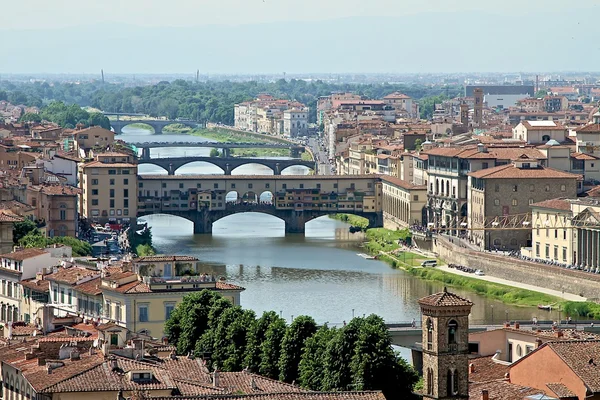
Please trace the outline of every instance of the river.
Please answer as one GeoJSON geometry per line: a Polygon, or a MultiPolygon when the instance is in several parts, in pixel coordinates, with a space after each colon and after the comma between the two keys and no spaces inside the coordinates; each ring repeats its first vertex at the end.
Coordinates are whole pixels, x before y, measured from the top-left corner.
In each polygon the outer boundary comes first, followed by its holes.
{"type": "MultiPolygon", "coordinates": [[[[152,227],[154,246],[162,253],[195,255],[203,262],[205,271],[227,277],[228,281],[247,288],[241,295],[242,307],[253,309],[258,315],[267,310],[275,310],[288,320],[302,314],[310,315],[319,323],[340,323],[353,317],[376,313],[389,322],[420,320],[420,315],[417,300],[422,297],[443,290],[443,284],[423,281],[401,271],[394,270],[383,262],[363,259],[357,255],[364,238],[363,234],[350,234],[346,223],[322,217],[307,223],[305,235],[285,235],[283,221],[272,216],[255,213],[246,213],[227,217],[214,223],[212,235],[194,235],[191,222],[173,216],[159,215],[143,217],[152,227]]],[[[460,289],[451,289],[475,302],[471,316],[471,323],[500,323],[507,319],[530,319],[535,316],[540,320],[557,319],[559,315],[531,308],[509,306],[460,289]]],[[[184,135],[169,135],[155,136],[139,128],[126,127],[118,138],[127,141],[207,141],[203,138],[184,135]]],[[[168,157],[197,154],[206,156],[210,149],[153,149],[152,156],[168,157]]],[[[179,169],[176,174],[200,174],[223,173],[219,168],[204,164],[195,164],[179,169]]],[[[271,169],[258,165],[247,165],[234,170],[232,174],[272,174],[271,169]]],[[[144,165],[140,167],[140,173],[167,173],[159,167],[144,165]]],[[[302,167],[287,169],[286,173],[304,174],[308,171],[302,167]]]]}

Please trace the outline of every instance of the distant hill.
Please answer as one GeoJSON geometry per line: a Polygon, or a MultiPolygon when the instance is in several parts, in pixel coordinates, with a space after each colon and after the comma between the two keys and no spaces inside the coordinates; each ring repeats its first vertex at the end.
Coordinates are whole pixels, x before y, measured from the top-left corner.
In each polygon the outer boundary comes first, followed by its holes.
{"type": "Polygon", "coordinates": [[[150,73],[195,71],[198,67],[203,72],[226,73],[317,72],[396,72],[553,71],[600,70],[600,46],[595,29],[596,7],[589,12],[571,11],[562,14],[541,12],[533,16],[520,16],[517,9],[513,18],[479,12],[419,14],[407,17],[360,17],[314,22],[294,22],[231,26],[218,25],[187,28],[147,28],[128,25],[85,25],[77,28],[48,30],[0,30],[3,38],[0,66],[1,72],[30,72],[69,73],[105,71],[131,73],[150,73]]]}

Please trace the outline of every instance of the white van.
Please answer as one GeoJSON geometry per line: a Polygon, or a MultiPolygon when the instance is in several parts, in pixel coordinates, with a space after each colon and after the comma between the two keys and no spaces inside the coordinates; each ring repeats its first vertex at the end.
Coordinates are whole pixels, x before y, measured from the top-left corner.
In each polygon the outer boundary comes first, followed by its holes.
{"type": "Polygon", "coordinates": [[[437,266],[437,261],[435,260],[426,260],[421,263],[421,267],[433,267],[437,266]]]}

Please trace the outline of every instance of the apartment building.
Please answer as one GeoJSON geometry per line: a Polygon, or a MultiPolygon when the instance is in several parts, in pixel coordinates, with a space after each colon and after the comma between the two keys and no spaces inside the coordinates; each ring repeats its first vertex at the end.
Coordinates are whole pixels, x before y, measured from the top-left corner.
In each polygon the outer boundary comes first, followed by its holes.
{"type": "Polygon", "coordinates": [[[405,228],[415,224],[421,226],[426,218],[427,190],[426,185],[414,185],[404,180],[395,177],[385,176],[382,179],[382,183],[384,227],[392,230],[405,228]]]}
{"type": "Polygon", "coordinates": [[[409,118],[414,118],[419,113],[415,114],[415,110],[413,108],[413,102],[412,98],[403,93],[395,92],[390,94],[383,97],[382,100],[387,104],[393,107],[397,111],[404,111],[409,118]]]}
{"type": "Polygon", "coordinates": [[[115,133],[111,131],[98,126],[93,126],[88,128],[78,130],[72,135],[74,136],[75,150],[79,151],[82,150],[87,151],[93,148],[104,149],[114,144],[114,139],[115,133]]]}
{"type": "Polygon", "coordinates": [[[292,108],[283,112],[283,134],[288,137],[297,137],[306,136],[308,132],[308,108],[292,108]]]}
{"type": "Polygon", "coordinates": [[[296,101],[277,99],[269,95],[263,94],[258,96],[255,100],[234,105],[234,126],[239,129],[274,135],[285,135],[290,137],[303,136],[308,132],[308,113],[309,109],[303,104],[296,101]],[[295,112],[285,114],[287,110],[295,112]]]}
{"type": "Polygon", "coordinates": [[[27,201],[34,209],[35,218],[39,223],[43,224],[43,230],[48,237],[63,236],[67,236],[76,237],[78,230],[78,208],[77,204],[79,192],[79,189],[71,186],[55,184],[43,184],[39,185],[28,185],[26,191],[27,201]]]}
{"type": "Polygon", "coordinates": [[[101,223],[126,224],[136,217],[137,209],[137,165],[126,162],[109,163],[100,161],[93,161],[80,165],[80,187],[81,191],[80,212],[81,217],[93,222],[101,223]]]}
{"type": "Polygon", "coordinates": [[[502,165],[469,173],[468,190],[469,217],[467,221],[472,242],[482,249],[494,249],[517,250],[523,247],[531,246],[533,238],[530,230],[509,230],[505,229],[491,230],[485,230],[481,228],[489,227],[492,220],[496,221],[497,226],[502,226],[502,219],[506,217],[529,214],[532,204],[562,196],[574,198],[577,194],[577,183],[581,176],[544,167],[537,160],[524,156],[515,160],[510,164],[502,165]]]}
{"type": "Polygon", "coordinates": [[[568,134],[567,129],[562,125],[554,121],[521,121],[513,130],[513,139],[524,141],[531,144],[546,144],[549,140],[554,140],[558,142],[564,142],[568,134]]]}

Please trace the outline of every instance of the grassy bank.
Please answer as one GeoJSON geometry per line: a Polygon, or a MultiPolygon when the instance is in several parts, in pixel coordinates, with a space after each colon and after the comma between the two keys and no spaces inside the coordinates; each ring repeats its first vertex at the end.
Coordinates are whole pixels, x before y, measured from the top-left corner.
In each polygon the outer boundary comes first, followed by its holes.
{"type": "Polygon", "coordinates": [[[399,240],[405,240],[411,235],[408,230],[394,231],[382,228],[368,229],[366,247],[372,255],[378,255],[381,260],[386,262],[394,268],[400,268],[412,275],[424,280],[441,282],[448,286],[457,287],[471,291],[480,295],[512,305],[535,307],[539,304],[551,304],[560,305],[561,309],[565,311],[565,315],[578,316],[600,317],[600,305],[593,303],[566,302],[559,298],[546,294],[499,284],[478,279],[449,273],[433,268],[422,268],[418,267],[426,257],[414,253],[397,251],[400,249],[399,240]]]}
{"type": "Polygon", "coordinates": [[[311,154],[307,151],[301,154],[301,159],[305,161],[313,161],[313,158],[311,154]]]}
{"type": "MultiPolygon", "coordinates": [[[[243,133],[222,128],[212,129],[197,128],[193,129],[183,125],[175,124],[167,126],[163,130],[163,134],[188,134],[194,136],[200,136],[221,143],[274,143],[281,142],[275,138],[263,137],[259,135],[247,133],[243,133]]],[[[259,148],[244,148],[231,150],[231,155],[239,157],[290,157],[290,150],[285,148],[279,149],[266,149],[258,147],[259,148]]]]}
{"type": "Polygon", "coordinates": [[[152,125],[151,127],[150,125],[143,123],[132,123],[134,124],[129,124],[128,127],[136,128],[141,129],[147,130],[149,131],[153,131],[152,125]]]}
{"type": "Polygon", "coordinates": [[[349,224],[356,229],[363,231],[367,230],[369,222],[368,219],[358,216],[351,214],[343,214],[335,214],[329,215],[329,218],[338,220],[349,224]]]}

